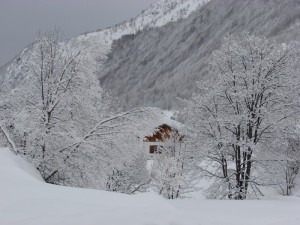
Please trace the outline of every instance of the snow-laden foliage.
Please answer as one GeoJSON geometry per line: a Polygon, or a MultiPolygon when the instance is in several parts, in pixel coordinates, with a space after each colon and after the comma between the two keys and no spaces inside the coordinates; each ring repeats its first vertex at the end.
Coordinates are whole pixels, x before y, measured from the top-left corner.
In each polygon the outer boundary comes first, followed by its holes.
{"type": "MultiPolygon", "coordinates": [[[[96,71],[96,66],[105,58],[106,48],[98,39],[79,46],[72,42],[62,44],[58,32],[54,31],[39,35],[30,52],[30,57],[24,64],[26,71],[26,80],[7,95],[2,105],[4,110],[3,121],[8,124],[12,124],[12,129],[17,148],[16,152],[23,154],[37,167],[46,181],[52,183],[83,187],[104,188],[111,171],[116,168],[122,170],[125,164],[132,164],[139,145],[138,135],[142,135],[148,122],[152,124],[151,115],[146,109],[136,109],[125,112],[118,111],[114,102],[108,94],[100,87],[95,75],[89,71],[96,71]]],[[[11,142],[7,130],[5,125],[2,130],[7,140],[11,142]]]]}
{"type": "Polygon", "coordinates": [[[24,63],[27,75],[24,75],[27,79],[24,84],[12,91],[10,98],[15,109],[14,122],[17,131],[21,131],[26,141],[24,148],[24,154],[33,159],[37,167],[41,172],[46,181],[54,180],[53,175],[57,176],[56,180],[67,179],[60,167],[69,161],[59,153],[62,146],[66,146],[77,141],[76,139],[81,136],[91,123],[95,122],[99,115],[106,114],[108,105],[102,89],[97,85],[97,81],[92,74],[85,73],[85,67],[86,59],[83,52],[90,47],[94,48],[98,46],[98,54],[104,55],[102,43],[96,43],[91,46],[90,43],[79,49],[71,43],[63,46],[60,42],[59,32],[54,31],[39,35],[30,52],[30,56],[27,62],[24,63]]]}
{"type": "Polygon", "coordinates": [[[168,199],[174,199],[186,196],[186,194],[196,190],[195,186],[197,182],[197,177],[195,173],[194,174],[195,169],[193,165],[193,161],[191,155],[186,146],[186,137],[179,134],[178,131],[173,130],[170,135],[170,138],[163,143],[163,144],[159,146],[153,158],[153,162],[151,171],[152,185],[155,191],[164,197],[168,199]]]}
{"type": "Polygon", "coordinates": [[[248,194],[248,189],[257,185],[266,185],[265,181],[260,179],[262,170],[268,170],[268,166],[264,166],[266,161],[286,160],[285,150],[288,146],[288,137],[293,134],[293,124],[295,124],[298,113],[299,85],[298,73],[294,68],[296,60],[295,46],[275,43],[264,38],[244,34],[239,36],[227,36],[221,48],[213,53],[210,73],[214,78],[207,82],[198,84],[199,89],[190,102],[185,115],[188,126],[195,132],[194,141],[195,158],[199,160],[199,166],[203,174],[215,180],[210,190],[211,197],[235,199],[245,199],[248,194]]]}
{"type": "Polygon", "coordinates": [[[267,174],[271,177],[275,176],[277,178],[279,173],[280,175],[278,181],[278,187],[276,186],[281,194],[289,196],[293,194],[293,188],[295,188],[297,174],[298,176],[300,169],[300,145],[299,136],[297,137],[288,139],[288,145],[282,152],[283,158],[282,156],[280,160],[276,161],[269,162],[269,166],[275,170],[271,170],[271,173],[267,174]],[[277,172],[277,176],[276,175],[277,172]]]}
{"type": "Polygon", "coordinates": [[[149,186],[150,180],[149,172],[146,167],[147,161],[145,154],[141,152],[136,152],[136,154],[131,162],[124,162],[122,167],[116,168],[118,167],[112,169],[108,177],[108,180],[106,184],[106,190],[115,192],[119,192],[129,194],[133,194],[137,192],[142,192],[146,191],[149,186]]]}

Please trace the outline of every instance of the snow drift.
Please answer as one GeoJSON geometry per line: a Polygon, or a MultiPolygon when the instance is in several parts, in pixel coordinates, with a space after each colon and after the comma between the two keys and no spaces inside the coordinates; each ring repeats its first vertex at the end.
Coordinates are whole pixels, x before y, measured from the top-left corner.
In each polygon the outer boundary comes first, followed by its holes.
{"type": "Polygon", "coordinates": [[[296,225],[300,224],[300,217],[299,213],[300,205],[300,201],[297,197],[268,201],[216,201],[189,199],[185,200],[167,201],[152,193],[141,194],[132,196],[102,191],[73,188],[52,185],[44,183],[39,173],[21,158],[14,155],[7,149],[0,149],[0,225],[16,224],[29,225],[70,225],[116,225],[120,224],[125,225],[188,225],[199,224],[203,225],[207,224],[224,225],[253,225],[296,225]]]}

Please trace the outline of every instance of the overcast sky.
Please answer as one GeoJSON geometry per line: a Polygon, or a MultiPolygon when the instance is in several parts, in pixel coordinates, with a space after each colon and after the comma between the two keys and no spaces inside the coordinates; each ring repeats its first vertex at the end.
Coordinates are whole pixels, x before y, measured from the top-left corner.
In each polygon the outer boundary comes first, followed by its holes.
{"type": "Polygon", "coordinates": [[[0,66],[11,60],[18,53],[30,43],[34,40],[35,35],[38,30],[43,30],[52,29],[56,27],[60,28],[66,38],[78,35],[87,31],[91,31],[113,25],[129,18],[134,17],[144,9],[158,0],[0,0],[0,66]]]}

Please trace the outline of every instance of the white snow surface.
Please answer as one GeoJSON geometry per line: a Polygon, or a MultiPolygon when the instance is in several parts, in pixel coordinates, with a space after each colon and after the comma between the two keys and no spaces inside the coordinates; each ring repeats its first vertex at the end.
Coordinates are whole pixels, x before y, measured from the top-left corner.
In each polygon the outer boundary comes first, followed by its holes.
{"type": "Polygon", "coordinates": [[[300,225],[300,201],[298,197],[282,198],[276,200],[226,201],[200,200],[192,199],[169,201],[162,198],[153,193],[138,194],[133,196],[102,191],[57,186],[44,183],[38,172],[21,158],[15,155],[8,149],[0,148],[0,225],[120,225],[240,225],[300,225]]]}

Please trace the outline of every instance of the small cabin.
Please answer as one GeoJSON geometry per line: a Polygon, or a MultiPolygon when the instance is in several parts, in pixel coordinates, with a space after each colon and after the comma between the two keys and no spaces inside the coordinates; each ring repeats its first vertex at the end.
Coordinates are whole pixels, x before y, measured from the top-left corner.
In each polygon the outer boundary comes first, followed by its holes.
{"type": "Polygon", "coordinates": [[[178,130],[166,124],[162,124],[162,125],[156,128],[154,133],[152,135],[148,136],[145,137],[143,142],[144,146],[144,151],[148,154],[153,154],[157,153],[158,147],[164,145],[164,141],[165,142],[171,138],[173,138],[172,135],[174,136],[174,132],[176,134],[176,138],[179,138],[179,141],[183,141],[184,136],[179,134],[178,130]]]}

